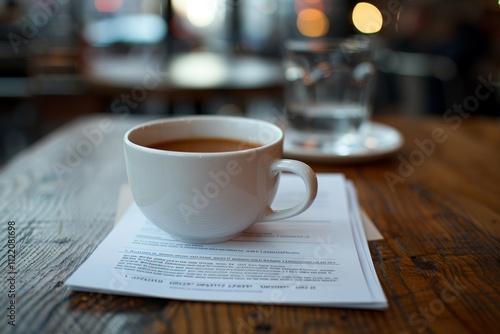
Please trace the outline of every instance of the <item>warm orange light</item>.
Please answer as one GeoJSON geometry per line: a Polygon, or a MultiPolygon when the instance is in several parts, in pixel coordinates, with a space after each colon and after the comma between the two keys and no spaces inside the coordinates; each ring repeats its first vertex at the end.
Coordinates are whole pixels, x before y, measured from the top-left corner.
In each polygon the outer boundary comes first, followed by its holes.
{"type": "Polygon", "coordinates": [[[116,12],[121,8],[123,1],[124,0],[94,0],[94,4],[97,10],[101,12],[110,13],[116,12]]]}
{"type": "Polygon", "coordinates": [[[369,34],[379,32],[383,24],[383,20],[381,12],[378,8],[371,4],[364,2],[359,2],[354,8],[352,14],[352,19],[355,26],[361,33],[365,33],[369,34]]]}
{"type": "Polygon", "coordinates": [[[297,27],[300,33],[305,36],[310,37],[317,37],[325,35],[327,33],[329,26],[329,22],[327,17],[322,11],[315,9],[305,9],[299,12],[297,20],[297,27]]]}

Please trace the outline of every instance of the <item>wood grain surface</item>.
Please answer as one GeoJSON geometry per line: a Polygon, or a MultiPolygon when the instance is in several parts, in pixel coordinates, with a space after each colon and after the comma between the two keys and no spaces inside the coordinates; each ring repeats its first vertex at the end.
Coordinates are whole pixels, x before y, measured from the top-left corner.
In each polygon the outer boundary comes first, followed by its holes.
{"type": "Polygon", "coordinates": [[[316,171],[345,173],[356,185],[361,205],[386,239],[369,243],[376,270],[389,301],[389,310],[375,311],[270,305],[191,302],[67,291],[63,283],[88,257],[112,228],[120,188],[126,181],[122,142],[123,133],[133,125],[146,119],[127,116],[121,118],[103,114],[78,120],[60,129],[25,151],[3,168],[0,175],[0,260],[1,266],[0,333],[274,333],[495,333],[500,329],[499,266],[500,170],[500,120],[493,118],[471,118],[449,123],[440,117],[416,118],[388,115],[375,119],[401,130],[406,140],[403,149],[387,159],[364,164],[348,165],[312,165],[316,171]],[[9,289],[8,222],[15,222],[15,326],[9,325],[9,289]],[[439,133],[439,143],[433,140],[433,134],[439,133]]]}

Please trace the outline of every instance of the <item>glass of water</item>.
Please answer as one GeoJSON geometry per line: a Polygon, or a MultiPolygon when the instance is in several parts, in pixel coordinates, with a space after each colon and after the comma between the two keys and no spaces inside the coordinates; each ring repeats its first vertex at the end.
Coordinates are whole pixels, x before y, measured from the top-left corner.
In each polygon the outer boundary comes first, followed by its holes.
{"type": "Polygon", "coordinates": [[[346,147],[359,144],[371,115],[371,102],[374,88],[376,71],[373,60],[374,47],[372,41],[367,37],[357,36],[348,38],[335,40],[289,40],[285,42],[284,72],[285,82],[285,118],[287,122],[286,135],[293,145],[312,148],[317,148],[324,152],[346,151],[346,147]]]}

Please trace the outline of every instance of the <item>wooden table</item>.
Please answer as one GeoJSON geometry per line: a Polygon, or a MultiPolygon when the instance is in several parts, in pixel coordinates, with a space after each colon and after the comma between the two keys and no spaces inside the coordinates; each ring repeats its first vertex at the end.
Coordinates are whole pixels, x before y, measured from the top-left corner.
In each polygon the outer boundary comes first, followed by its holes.
{"type": "Polygon", "coordinates": [[[134,333],[147,332],[190,333],[345,333],[494,333],[500,328],[499,291],[500,152],[500,121],[496,119],[468,118],[454,129],[441,118],[412,118],[386,115],[375,120],[394,126],[404,133],[406,141],[403,150],[383,161],[348,166],[314,165],[316,172],[344,172],[357,186],[361,205],[381,231],[385,240],[369,242],[374,264],[389,302],[388,311],[375,311],[269,305],[211,303],[127,297],[67,291],[63,282],[80,266],[112,228],[120,188],[126,181],[121,136],[130,126],[143,120],[131,116],[113,117],[100,114],[93,118],[85,118],[62,128],[24,152],[3,169],[0,175],[1,250],[1,310],[0,333],[134,333]],[[8,226],[15,226],[15,283],[8,272],[8,226]],[[9,325],[8,290],[15,287],[15,328],[9,325]]]}

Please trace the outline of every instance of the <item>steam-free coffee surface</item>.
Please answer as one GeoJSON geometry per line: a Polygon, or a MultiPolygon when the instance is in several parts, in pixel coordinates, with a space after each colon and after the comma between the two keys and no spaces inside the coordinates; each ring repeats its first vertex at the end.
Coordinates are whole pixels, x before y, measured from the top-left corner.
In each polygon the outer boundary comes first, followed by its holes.
{"type": "Polygon", "coordinates": [[[187,139],[183,139],[164,141],[153,144],[148,146],[151,148],[170,151],[199,153],[214,152],[226,152],[250,149],[259,147],[261,145],[257,143],[249,141],[244,141],[226,138],[189,138],[187,139]]]}

